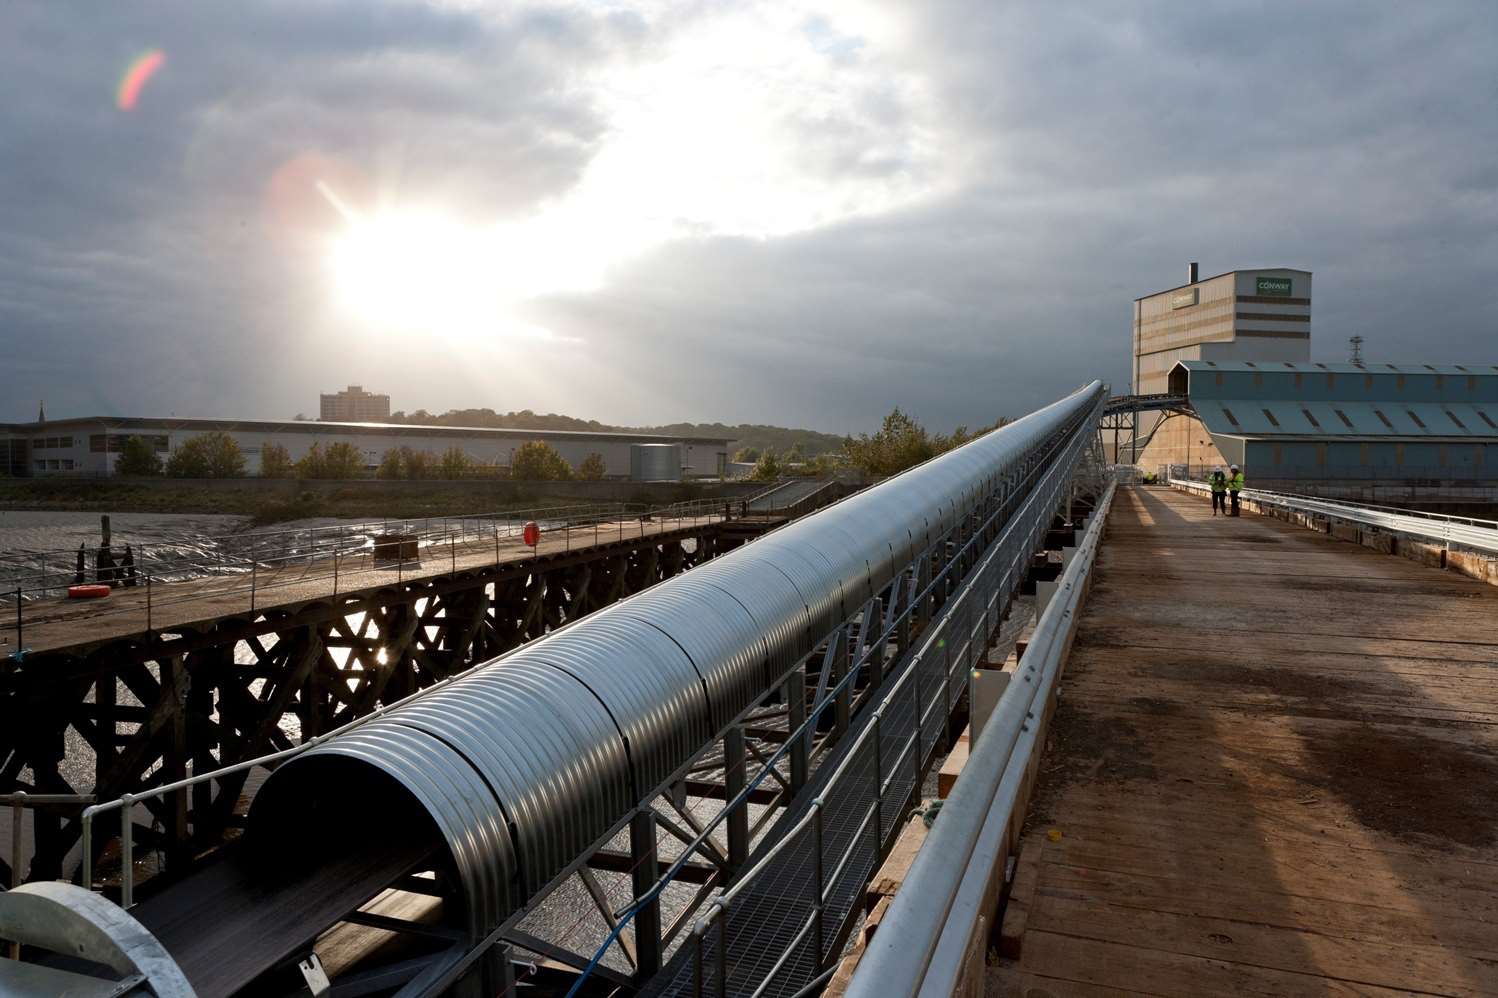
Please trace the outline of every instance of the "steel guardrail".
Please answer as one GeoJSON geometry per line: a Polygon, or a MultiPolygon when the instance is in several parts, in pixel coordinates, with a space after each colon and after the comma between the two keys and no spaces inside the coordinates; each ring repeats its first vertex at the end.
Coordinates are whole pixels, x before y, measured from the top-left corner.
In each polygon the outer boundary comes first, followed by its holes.
{"type": "Polygon", "coordinates": [[[1008,856],[1008,833],[1022,792],[1026,769],[1041,747],[1039,719],[1057,683],[1117,484],[1110,482],[1058,584],[1058,590],[1041,615],[1017,671],[970,750],[969,758],[851,979],[847,995],[868,998],[887,995],[952,995],[962,975],[965,960],[994,886],[1008,856]]]}
{"type": "MultiPolygon", "coordinates": [[[[1457,546],[1498,556],[1498,521],[1398,508],[1323,499],[1317,497],[1261,490],[1243,489],[1239,499],[1282,510],[1339,519],[1391,533],[1396,533],[1439,543],[1446,547],[1457,546]]],[[[1197,494],[1210,495],[1210,485],[1201,481],[1173,479],[1171,485],[1197,494]]]]}
{"type": "MultiPolygon", "coordinates": [[[[1068,480],[1090,435],[1087,427],[1096,417],[1096,407],[1072,427],[1026,486],[1024,502],[1010,513],[999,536],[990,542],[909,655],[870,716],[864,721],[809,807],[729,889],[709,904],[685,944],[693,949],[692,993],[727,995],[727,920],[736,902],[768,876],[776,860],[796,848],[814,847],[816,876],[806,886],[814,890],[812,912],[752,993],[764,996],[798,951],[815,938],[818,962],[839,925],[826,926],[825,921],[845,916],[829,910],[831,897],[847,886],[840,881],[855,867],[855,855],[867,844],[870,831],[882,845],[892,828],[883,821],[888,796],[904,777],[913,776],[917,783],[935,739],[925,740],[928,719],[949,701],[954,676],[965,676],[1001,618],[1005,596],[1019,582],[1039,528],[1047,525],[1061,485],[1068,480]],[[824,814],[834,808],[834,795],[850,789],[862,816],[858,830],[839,853],[825,857],[824,814]],[[880,721],[908,695],[913,702],[914,729],[903,736],[896,751],[880,751],[887,734],[880,721]],[[850,785],[870,751],[874,757],[874,776],[865,801],[862,786],[850,785]],[[703,951],[708,934],[716,929],[716,953],[707,958],[703,951]],[[942,676],[921,678],[935,658],[942,676]],[[709,973],[716,975],[716,989],[706,987],[709,973]],[[715,958],[716,971],[703,966],[715,958]]],[[[890,624],[875,646],[881,648],[914,609],[933,593],[949,586],[948,575],[961,558],[955,558],[890,624]]],[[[833,705],[835,689],[769,761],[771,765],[833,705]]],[[[863,663],[850,668],[839,687],[853,681],[863,663]]],[[[982,533],[981,527],[962,549],[966,551],[982,533]]],[[[581,979],[568,994],[578,993],[581,979]]]]}

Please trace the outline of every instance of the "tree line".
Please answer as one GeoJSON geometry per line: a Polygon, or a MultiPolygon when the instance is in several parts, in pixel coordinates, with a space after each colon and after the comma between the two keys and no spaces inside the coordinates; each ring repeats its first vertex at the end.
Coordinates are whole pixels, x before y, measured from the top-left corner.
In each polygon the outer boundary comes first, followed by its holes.
{"type": "MultiPolygon", "coordinates": [[[[530,481],[602,480],[607,469],[602,455],[592,452],[574,467],[552,446],[536,439],[517,447],[509,467],[480,463],[456,445],[439,454],[403,446],[386,449],[373,477],[388,480],[448,480],[470,478],[508,479],[530,481]]],[[[114,469],[117,475],[137,477],[161,476],[186,479],[219,479],[247,477],[247,460],[237,441],[225,432],[212,431],[189,438],[162,460],[151,443],[140,436],[129,436],[123,444],[114,469]]],[[[325,447],[317,441],[302,458],[293,462],[285,445],[268,441],[262,448],[258,478],[334,480],[365,478],[367,471],[364,454],[348,442],[336,442],[325,447]]]]}
{"type": "Polygon", "coordinates": [[[736,462],[754,462],[750,479],[767,481],[787,477],[825,477],[844,469],[856,470],[867,478],[882,478],[898,473],[966,443],[1012,421],[1006,417],[999,418],[995,423],[972,430],[963,424],[948,434],[930,432],[897,406],[883,421],[880,429],[874,433],[845,438],[840,449],[806,458],[796,446],[781,454],[769,449],[742,448],[733,455],[736,462]]]}
{"type": "MultiPolygon", "coordinates": [[[[754,463],[749,478],[766,482],[787,477],[829,477],[848,469],[869,478],[880,478],[899,473],[1011,421],[1007,417],[972,431],[961,425],[948,434],[930,432],[907,413],[895,407],[875,433],[843,438],[839,449],[807,454],[798,441],[783,450],[745,446],[734,453],[735,462],[754,463]]],[[[551,445],[536,439],[517,447],[509,467],[480,463],[456,445],[439,454],[403,446],[386,449],[373,475],[387,480],[448,480],[468,478],[505,478],[528,481],[601,480],[607,471],[601,454],[591,453],[574,467],[551,445]]],[[[178,478],[237,478],[246,476],[246,460],[236,440],[224,432],[213,431],[187,439],[163,461],[149,441],[134,435],[126,440],[115,468],[117,474],[128,476],[164,476],[178,478]]],[[[259,478],[352,479],[367,475],[364,455],[349,443],[313,444],[308,453],[295,462],[281,443],[269,442],[262,447],[259,478]]]]}
{"type": "Polygon", "coordinates": [[[554,413],[540,414],[528,409],[501,413],[489,408],[453,409],[439,414],[420,409],[411,412],[395,411],[388,420],[394,424],[544,430],[555,430],[654,434],[668,436],[723,438],[737,441],[742,447],[761,452],[767,450],[785,453],[796,447],[809,458],[826,453],[835,454],[842,449],[845,438],[836,434],[764,424],[738,424],[681,422],[663,425],[634,427],[608,424],[554,413]]]}

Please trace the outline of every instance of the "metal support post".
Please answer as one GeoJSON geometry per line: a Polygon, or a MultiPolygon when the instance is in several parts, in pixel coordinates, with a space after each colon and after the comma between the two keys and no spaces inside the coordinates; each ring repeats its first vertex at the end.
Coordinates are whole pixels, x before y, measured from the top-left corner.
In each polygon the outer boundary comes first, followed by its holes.
{"type": "MultiPolygon", "coordinates": [[[[733,726],[726,732],[723,740],[725,799],[731,801],[743,791],[746,785],[746,752],[742,727],[733,726]]],[[[749,846],[748,808],[742,804],[728,815],[727,825],[728,845],[728,866],[731,873],[736,873],[747,862],[749,846]]]]}
{"type": "MultiPolygon", "coordinates": [[[[18,791],[14,796],[12,804],[12,817],[11,882],[10,887],[13,889],[21,884],[22,843],[22,825],[24,802],[26,795],[25,791],[18,791]]],[[[13,960],[20,960],[20,942],[12,941],[9,947],[9,957],[13,960]]]]}
{"type": "Polygon", "coordinates": [[[882,798],[883,785],[882,768],[881,710],[875,712],[872,723],[874,727],[872,738],[874,745],[875,764],[873,778],[873,790],[875,813],[875,855],[877,856],[882,848],[884,837],[883,829],[882,798]]]}
{"type": "Polygon", "coordinates": [[[133,868],[134,864],[133,853],[133,815],[134,797],[130,793],[122,796],[121,819],[121,842],[120,846],[121,864],[121,898],[120,907],[127,910],[133,905],[133,868]]]}
{"type": "Polygon", "coordinates": [[[727,956],[728,942],[727,934],[729,913],[729,904],[720,901],[720,914],[718,920],[717,976],[717,992],[720,998],[727,998],[726,979],[727,956]]]}
{"type": "MultiPolygon", "coordinates": [[[[847,630],[843,629],[839,633],[836,652],[829,676],[829,685],[838,686],[847,672],[852,653],[850,647],[852,643],[847,640],[847,630]]],[[[850,723],[851,701],[851,683],[840,687],[834,698],[834,706],[833,710],[835,731],[840,739],[847,731],[850,723]]]]}
{"type": "Polygon", "coordinates": [[[820,798],[813,803],[814,811],[814,870],[815,874],[812,885],[814,892],[815,946],[814,966],[820,967],[825,952],[824,903],[823,834],[823,818],[820,798]]]}
{"type": "MultiPolygon", "coordinates": [[[[655,815],[650,808],[641,808],[632,816],[630,828],[631,869],[633,891],[636,899],[643,897],[653,886],[658,873],[658,859],[655,815]]],[[[638,908],[633,921],[636,953],[635,980],[643,982],[659,971],[662,959],[661,919],[659,901],[657,897],[638,908]]]]}
{"type": "MultiPolygon", "coordinates": [[[[788,706],[788,730],[794,732],[805,724],[806,716],[806,674],[804,664],[792,671],[785,684],[784,697],[788,706]]],[[[788,754],[790,761],[790,788],[793,795],[799,792],[806,784],[808,776],[808,746],[812,732],[808,730],[793,741],[788,754]]]]}
{"type": "Polygon", "coordinates": [[[509,943],[501,941],[495,943],[477,959],[472,968],[451,992],[455,996],[473,995],[477,998],[514,998],[518,994],[512,957],[512,948],[509,943]]]}

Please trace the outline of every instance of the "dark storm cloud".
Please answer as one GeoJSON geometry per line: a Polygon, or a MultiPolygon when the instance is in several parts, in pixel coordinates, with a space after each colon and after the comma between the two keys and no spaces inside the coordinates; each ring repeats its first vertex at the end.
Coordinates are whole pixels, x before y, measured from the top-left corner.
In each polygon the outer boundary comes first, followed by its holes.
{"type": "MultiPolygon", "coordinates": [[[[911,9],[905,38],[877,56],[924,85],[924,105],[891,80],[862,90],[848,113],[809,104],[781,121],[790,160],[809,175],[866,182],[941,174],[933,195],[802,233],[758,240],[707,236],[667,243],[614,270],[603,290],[531,302],[526,317],[582,344],[473,354],[414,342],[362,348],[352,338],[312,339],[323,289],[315,254],[266,230],[266,185],[279,166],[309,150],[355,165],[374,189],[418,191],[458,202],[486,220],[520,214],[572,190],[610,132],[606,110],[582,81],[591,68],[654,57],[673,29],[716,14],[703,3],[673,16],[565,7],[461,10],[347,0],[321,3],[98,5],[85,16],[65,4],[11,5],[0,44],[0,327],[4,417],[27,418],[41,395],[54,413],[104,410],[276,416],[310,408],[315,392],[351,379],[379,385],[405,407],[545,407],[618,422],[711,419],[791,422],[837,430],[868,428],[895,403],[942,427],[1024,412],[1093,376],[1127,384],[1130,299],[1182,281],[1186,261],[1199,258],[1208,274],[1240,266],[1295,266],[1315,271],[1314,355],[1340,360],[1347,335],[1362,333],[1373,359],[1498,364],[1498,7],[1476,4],[1060,4],[924,3],[911,9]],[[131,58],[157,46],[169,60],[133,115],[113,109],[113,87],[131,58]]],[[[806,20],[800,34],[837,69],[868,66],[872,47],[830,14],[806,20]]]]}

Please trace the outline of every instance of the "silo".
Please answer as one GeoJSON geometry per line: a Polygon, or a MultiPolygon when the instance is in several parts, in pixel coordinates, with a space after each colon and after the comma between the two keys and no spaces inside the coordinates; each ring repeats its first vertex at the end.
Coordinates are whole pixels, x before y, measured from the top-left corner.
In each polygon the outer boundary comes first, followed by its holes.
{"type": "Polygon", "coordinates": [[[648,482],[655,481],[680,481],[682,473],[682,446],[678,444],[632,444],[631,449],[631,480],[648,482]]]}

